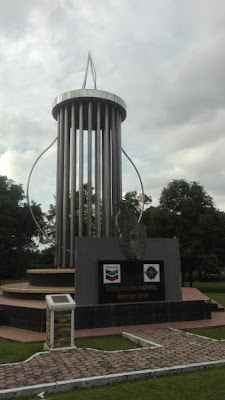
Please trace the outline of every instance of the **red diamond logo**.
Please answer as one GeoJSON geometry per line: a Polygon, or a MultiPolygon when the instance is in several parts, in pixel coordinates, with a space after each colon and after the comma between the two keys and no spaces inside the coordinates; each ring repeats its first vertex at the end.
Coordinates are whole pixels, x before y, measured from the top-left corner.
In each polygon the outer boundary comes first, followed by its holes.
{"type": "Polygon", "coordinates": [[[145,272],[145,273],[150,280],[154,280],[158,273],[158,272],[155,268],[154,266],[149,266],[151,267],[148,267],[146,271],[145,272]]]}

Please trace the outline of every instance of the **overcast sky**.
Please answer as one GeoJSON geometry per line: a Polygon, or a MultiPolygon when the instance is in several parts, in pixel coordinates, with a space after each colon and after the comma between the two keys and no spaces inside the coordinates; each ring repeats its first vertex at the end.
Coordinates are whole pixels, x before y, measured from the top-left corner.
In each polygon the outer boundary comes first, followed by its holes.
{"type": "MultiPolygon", "coordinates": [[[[56,137],[56,123],[51,114],[53,101],[56,96],[68,90],[81,89],[89,50],[90,48],[97,73],[97,89],[109,91],[121,97],[127,103],[127,117],[122,126],[122,146],[136,164],[142,177],[146,194],[153,197],[153,205],[157,205],[162,188],[174,179],[184,178],[190,181],[198,181],[213,198],[217,207],[225,211],[225,52],[225,0],[44,0],[0,0],[0,175],[5,175],[26,187],[27,178],[33,163],[37,157],[56,137]]],[[[33,175],[30,192],[32,198],[46,210],[55,195],[56,144],[38,163],[33,175]]],[[[130,164],[123,157],[123,191],[140,190],[140,185],[130,164]]],[[[87,87],[93,87],[91,81],[87,87]]]]}

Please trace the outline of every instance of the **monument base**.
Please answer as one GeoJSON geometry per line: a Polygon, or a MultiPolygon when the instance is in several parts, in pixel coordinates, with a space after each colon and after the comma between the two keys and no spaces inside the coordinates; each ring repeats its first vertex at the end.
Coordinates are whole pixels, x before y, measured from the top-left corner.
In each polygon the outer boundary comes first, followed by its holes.
{"type": "Polygon", "coordinates": [[[124,326],[165,323],[166,322],[174,322],[211,319],[211,303],[204,300],[194,300],[196,301],[147,302],[135,303],[111,304],[97,305],[77,306],[75,313],[75,329],[86,329],[103,328],[124,326]]]}
{"type": "MultiPolygon", "coordinates": [[[[196,300],[194,301],[182,301],[160,302],[136,303],[77,306],[75,310],[75,329],[86,329],[103,328],[120,326],[153,324],[157,323],[185,321],[211,319],[211,311],[220,311],[212,307],[214,304],[203,300],[196,300]]],[[[3,297],[5,296],[0,296],[0,305],[1,309],[0,314],[1,320],[1,324],[17,328],[40,332],[45,332],[46,328],[46,302],[38,300],[23,300],[3,297]]]]}
{"type": "Polygon", "coordinates": [[[177,301],[182,299],[179,243],[179,239],[145,239],[145,246],[144,255],[142,260],[128,260],[121,250],[120,243],[118,238],[96,238],[80,237],[75,240],[76,251],[75,256],[76,273],[75,280],[75,300],[77,305],[95,305],[101,303],[107,304],[117,302],[123,303],[126,298],[132,303],[132,298],[139,302],[142,294],[149,297],[141,297],[145,303],[154,300],[177,301]],[[146,280],[145,267],[149,265],[154,265],[158,272],[159,281],[152,282],[146,280]],[[114,274],[113,267],[118,266],[118,274],[111,276],[112,280],[110,282],[110,273],[114,274]],[[140,287],[149,287],[149,296],[147,292],[140,287]],[[119,296],[116,295],[116,287],[119,291],[119,296]],[[154,288],[150,288],[151,283],[154,283],[154,288]],[[106,266],[109,271],[104,270],[104,265],[106,266]],[[108,280],[104,277],[109,273],[108,280]]]}

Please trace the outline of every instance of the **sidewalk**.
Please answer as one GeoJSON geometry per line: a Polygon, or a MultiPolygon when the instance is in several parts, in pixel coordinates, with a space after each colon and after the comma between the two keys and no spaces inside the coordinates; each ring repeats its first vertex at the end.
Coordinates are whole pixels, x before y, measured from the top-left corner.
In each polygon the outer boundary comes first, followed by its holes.
{"type": "Polygon", "coordinates": [[[21,397],[27,395],[33,395],[44,391],[48,393],[65,390],[69,390],[96,385],[122,381],[130,379],[139,379],[150,376],[177,373],[210,367],[216,367],[225,365],[225,341],[219,341],[197,336],[181,331],[170,329],[151,329],[147,331],[137,330],[131,333],[139,339],[139,341],[143,340],[150,347],[131,350],[110,352],[87,349],[78,349],[62,350],[40,353],[23,362],[5,365],[0,365],[0,399],[11,397],[21,397]]]}
{"type": "MultiPolygon", "coordinates": [[[[47,393],[65,390],[74,390],[78,388],[124,381],[129,379],[140,379],[156,375],[171,374],[211,367],[225,366],[225,342],[201,337],[178,330],[179,329],[203,327],[225,326],[225,312],[213,312],[211,320],[174,322],[137,326],[115,327],[86,330],[75,330],[75,346],[76,338],[120,334],[124,332],[130,337],[143,344],[143,348],[131,350],[109,352],[90,349],[68,349],[39,353],[22,362],[11,364],[0,365],[0,399],[12,397],[21,397],[29,395],[36,395],[43,391],[47,393]]],[[[45,333],[34,332],[0,325],[0,337],[21,342],[31,342],[38,341],[45,342],[45,333]]],[[[203,299],[208,300],[206,296],[196,289],[183,288],[183,300],[203,299]]],[[[46,306],[43,301],[42,307],[46,306]]]]}

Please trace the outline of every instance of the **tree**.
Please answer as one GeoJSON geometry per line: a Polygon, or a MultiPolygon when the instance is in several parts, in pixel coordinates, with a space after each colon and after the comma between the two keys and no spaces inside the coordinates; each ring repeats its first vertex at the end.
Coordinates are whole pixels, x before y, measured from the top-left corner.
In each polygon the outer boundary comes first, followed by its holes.
{"type": "Polygon", "coordinates": [[[167,185],[162,191],[160,199],[160,207],[165,211],[176,216],[174,220],[176,226],[174,226],[174,235],[180,239],[181,259],[183,277],[183,281],[187,272],[189,273],[190,285],[192,287],[193,271],[201,271],[206,269],[206,259],[215,266],[219,267],[219,259],[217,255],[217,250],[215,245],[216,237],[216,228],[218,219],[217,210],[216,210],[211,196],[206,193],[203,187],[197,182],[189,182],[182,179],[180,180],[174,180],[167,185]]]}
{"type": "MultiPolygon", "coordinates": [[[[0,176],[0,275],[1,279],[2,278],[23,276],[28,264],[32,252],[37,246],[34,241],[34,237],[39,235],[38,229],[33,221],[28,207],[26,203],[23,203],[24,195],[22,186],[16,184],[5,176],[0,176]]],[[[43,222],[43,216],[40,205],[32,202],[31,204],[34,215],[41,225],[43,222]]]]}
{"type": "MultiPolygon", "coordinates": [[[[49,237],[53,240],[55,239],[55,227],[56,209],[56,205],[50,204],[49,209],[46,214],[45,217],[45,230],[49,237]]],[[[86,182],[83,186],[83,235],[86,236],[87,232],[87,221],[88,215],[87,217],[88,197],[87,185],[86,182]]],[[[75,199],[76,209],[76,236],[78,236],[78,226],[79,204],[79,191],[76,191],[75,199]]],[[[92,220],[94,223],[94,208],[95,196],[93,192],[93,187],[92,189],[92,196],[91,200],[92,206],[92,220]]],[[[94,227],[92,230],[93,231],[94,227]]]]}
{"type": "Polygon", "coordinates": [[[147,237],[164,238],[173,238],[177,233],[176,229],[177,225],[177,215],[176,215],[165,210],[160,207],[153,207],[151,206],[145,210],[143,216],[143,222],[146,226],[146,233],[147,237]]]}
{"type": "MultiPolygon", "coordinates": [[[[135,209],[136,214],[140,213],[142,205],[142,194],[138,194],[136,190],[131,192],[127,192],[124,197],[124,200],[129,208],[135,209]]],[[[51,238],[54,239],[55,235],[55,217],[56,209],[55,205],[51,204],[49,209],[46,215],[46,230],[51,238]]],[[[88,201],[88,196],[87,185],[86,182],[83,186],[83,235],[86,236],[87,232],[87,223],[88,201]]],[[[95,194],[92,187],[92,195],[91,199],[92,207],[92,224],[93,226],[92,231],[93,235],[95,234],[94,229],[95,207],[94,208],[95,198],[95,194]]],[[[76,227],[76,236],[78,236],[78,220],[79,208],[78,210],[79,204],[79,190],[76,193],[76,216],[77,220],[76,227]]],[[[150,204],[152,200],[150,196],[144,195],[144,205],[146,206],[150,204]]]]}
{"type": "Polygon", "coordinates": [[[188,182],[183,179],[178,180],[174,180],[167,185],[162,191],[160,198],[160,206],[165,210],[174,212],[178,214],[187,213],[190,215],[191,208],[193,211],[193,213],[197,214],[207,208],[215,207],[211,196],[206,193],[203,187],[197,182],[188,182]]]}
{"type": "MultiPolygon", "coordinates": [[[[138,194],[137,191],[132,191],[126,193],[123,199],[129,208],[131,208],[135,210],[136,214],[139,214],[142,208],[143,200],[142,192],[138,194]]],[[[144,206],[147,206],[151,204],[152,200],[151,196],[144,194],[144,206]]]]}

